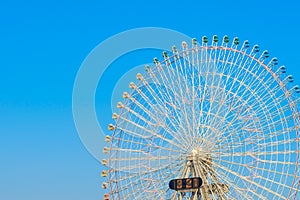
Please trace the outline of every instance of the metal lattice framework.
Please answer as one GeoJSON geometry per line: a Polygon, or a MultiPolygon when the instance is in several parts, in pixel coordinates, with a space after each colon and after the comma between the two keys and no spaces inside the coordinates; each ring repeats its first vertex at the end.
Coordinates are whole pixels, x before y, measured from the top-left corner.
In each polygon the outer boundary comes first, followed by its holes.
{"type": "Polygon", "coordinates": [[[217,36],[213,36],[211,44],[204,35],[201,45],[194,38],[190,49],[186,42],[182,42],[182,51],[178,51],[176,47],[172,47],[172,56],[163,51],[163,61],[154,58],[154,66],[146,66],[146,74],[137,74],[138,81],[130,83],[131,92],[122,94],[126,101],[118,103],[119,113],[113,113],[114,124],[110,124],[109,129],[113,131],[112,135],[105,138],[110,145],[103,150],[109,157],[101,162],[108,167],[101,174],[109,179],[103,183],[103,188],[108,188],[110,199],[120,200],[134,199],[138,200],[157,199],[296,199],[299,185],[299,113],[297,107],[299,100],[296,94],[300,92],[299,86],[293,86],[293,78],[286,74],[286,68],[278,65],[278,59],[269,57],[268,51],[261,52],[257,44],[250,48],[248,40],[240,44],[237,37],[230,43],[226,35],[220,43],[217,36]],[[189,177],[197,176],[203,178],[203,184],[197,191],[174,191],[169,189],[168,183],[171,179],[189,177]]]}

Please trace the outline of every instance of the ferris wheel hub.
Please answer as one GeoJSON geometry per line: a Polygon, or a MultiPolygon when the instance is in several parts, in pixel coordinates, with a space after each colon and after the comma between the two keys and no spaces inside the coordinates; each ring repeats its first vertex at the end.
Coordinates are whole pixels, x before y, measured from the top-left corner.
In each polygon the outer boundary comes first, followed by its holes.
{"type": "Polygon", "coordinates": [[[187,160],[187,165],[190,162],[198,163],[199,161],[200,163],[203,162],[212,161],[211,157],[209,152],[204,150],[200,148],[196,149],[193,149],[189,155],[188,153],[187,160]]]}

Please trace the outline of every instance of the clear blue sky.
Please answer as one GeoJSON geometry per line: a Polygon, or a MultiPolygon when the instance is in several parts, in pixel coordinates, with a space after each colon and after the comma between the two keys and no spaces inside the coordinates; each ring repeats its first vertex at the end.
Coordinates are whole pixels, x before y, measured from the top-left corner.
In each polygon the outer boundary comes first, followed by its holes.
{"type": "MultiPolygon", "coordinates": [[[[106,1],[17,1],[0,2],[0,137],[0,200],[91,200],[102,199],[101,180],[100,172],[101,166],[85,149],[81,143],[75,128],[72,115],[72,92],[74,80],[77,72],[83,60],[94,47],[108,37],[131,28],[150,26],[164,27],[176,30],[193,37],[220,35],[239,36],[241,40],[248,39],[252,44],[256,43],[260,44],[261,49],[268,49],[272,56],[276,56],[287,68],[289,73],[294,75],[296,83],[300,84],[300,65],[299,61],[300,33],[300,1],[280,0],[266,1],[257,0],[247,1],[167,1],[106,1]]],[[[123,58],[129,71],[131,64],[135,67],[138,63],[130,60],[135,59],[133,55],[129,55],[128,59],[123,58]]],[[[108,102],[98,98],[99,109],[108,102]]],[[[114,74],[118,72],[117,65],[106,73],[114,74]]],[[[105,124],[111,116],[110,110],[104,110],[108,117],[104,120],[105,124]]],[[[112,87],[106,87],[106,93],[110,96],[112,87]]]]}

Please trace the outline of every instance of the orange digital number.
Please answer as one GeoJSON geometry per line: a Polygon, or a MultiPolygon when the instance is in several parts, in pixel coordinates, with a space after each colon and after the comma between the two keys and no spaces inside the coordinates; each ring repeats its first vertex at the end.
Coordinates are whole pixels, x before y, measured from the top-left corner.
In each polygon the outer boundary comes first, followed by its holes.
{"type": "Polygon", "coordinates": [[[186,188],[188,189],[192,188],[192,179],[188,178],[186,180],[186,188]]]}
{"type": "Polygon", "coordinates": [[[193,181],[193,188],[198,188],[199,186],[199,182],[197,181],[200,181],[196,178],[194,178],[193,181]]]}
{"type": "Polygon", "coordinates": [[[177,189],[182,189],[182,180],[181,179],[177,180],[177,181],[176,185],[177,189]]]}

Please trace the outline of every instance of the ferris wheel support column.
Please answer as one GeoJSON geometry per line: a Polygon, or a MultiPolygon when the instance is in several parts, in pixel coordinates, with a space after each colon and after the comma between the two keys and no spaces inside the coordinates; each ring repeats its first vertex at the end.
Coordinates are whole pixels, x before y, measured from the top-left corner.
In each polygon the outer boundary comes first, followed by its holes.
{"type": "Polygon", "coordinates": [[[198,163],[196,160],[196,165],[194,162],[194,168],[197,176],[200,176],[202,178],[203,184],[200,188],[200,192],[202,199],[207,200],[209,200],[210,199],[209,194],[208,187],[207,174],[205,174],[202,170],[202,168],[201,170],[198,163]]]}
{"type": "MultiPolygon", "coordinates": [[[[187,163],[184,167],[184,168],[181,178],[183,178],[188,177],[191,171],[190,169],[190,165],[187,163]]],[[[172,200],[177,200],[177,195],[179,194],[178,200],[182,200],[183,197],[182,192],[176,191],[171,199],[172,200]]]]}
{"type": "Polygon", "coordinates": [[[217,198],[221,200],[225,199],[225,194],[229,192],[229,187],[227,184],[221,183],[217,179],[215,170],[213,168],[213,163],[212,159],[210,155],[206,155],[205,157],[198,159],[200,155],[197,155],[194,160],[194,167],[197,174],[198,172],[197,176],[199,176],[202,178],[203,184],[200,188],[201,194],[202,199],[207,200],[211,200],[210,196],[211,194],[213,199],[215,194],[219,197],[217,198]],[[208,174],[212,179],[210,185],[208,182],[208,174]]]}
{"type": "MultiPolygon", "coordinates": [[[[193,150],[190,155],[189,155],[187,159],[192,163],[191,168],[192,166],[195,175],[199,177],[201,177],[202,181],[202,185],[200,188],[200,190],[201,198],[205,200],[209,200],[210,199],[209,194],[209,186],[207,178],[207,172],[204,172],[203,169],[203,165],[201,168],[200,165],[202,165],[202,164],[199,157],[199,153],[197,150],[193,150]]],[[[195,195],[198,196],[197,192],[195,195]]]]}

